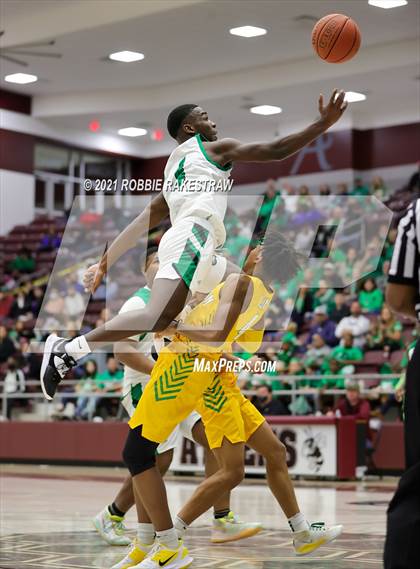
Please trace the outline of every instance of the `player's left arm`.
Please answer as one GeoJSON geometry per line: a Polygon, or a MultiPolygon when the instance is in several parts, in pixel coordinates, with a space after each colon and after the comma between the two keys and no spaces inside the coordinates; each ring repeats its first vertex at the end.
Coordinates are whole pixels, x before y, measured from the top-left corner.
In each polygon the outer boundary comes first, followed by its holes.
{"type": "Polygon", "coordinates": [[[223,139],[218,142],[206,143],[206,149],[215,161],[223,166],[232,162],[260,162],[282,160],[294,154],[313,141],[325,132],[340,119],[348,105],[344,100],[345,92],[334,90],[327,105],[324,106],[323,94],[319,96],[318,106],[320,115],[318,119],[304,130],[286,137],[269,142],[260,142],[244,144],[234,139],[223,139]]]}
{"type": "Polygon", "coordinates": [[[211,325],[204,327],[195,327],[187,323],[180,323],[176,331],[193,341],[215,345],[220,345],[224,343],[239,316],[242,312],[246,295],[253,285],[251,279],[245,274],[233,275],[227,279],[220,293],[220,301],[215,316],[211,325]]]}

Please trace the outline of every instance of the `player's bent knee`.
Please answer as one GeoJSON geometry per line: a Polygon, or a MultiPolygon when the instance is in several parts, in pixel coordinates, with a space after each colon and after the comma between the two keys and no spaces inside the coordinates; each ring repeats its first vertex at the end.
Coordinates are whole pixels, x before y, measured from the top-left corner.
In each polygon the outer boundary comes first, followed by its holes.
{"type": "Polygon", "coordinates": [[[158,444],[143,437],[141,433],[142,428],[141,426],[134,429],[130,429],[123,452],[123,459],[130,473],[133,477],[146,471],[152,468],[156,465],[156,451],[158,444]]]}
{"type": "Polygon", "coordinates": [[[287,467],[287,453],[285,445],[279,441],[264,457],[266,459],[267,465],[274,465],[277,467],[287,467]]]}
{"type": "Polygon", "coordinates": [[[243,465],[239,465],[224,471],[224,475],[227,483],[230,489],[231,489],[239,485],[243,481],[245,473],[243,465]]]}

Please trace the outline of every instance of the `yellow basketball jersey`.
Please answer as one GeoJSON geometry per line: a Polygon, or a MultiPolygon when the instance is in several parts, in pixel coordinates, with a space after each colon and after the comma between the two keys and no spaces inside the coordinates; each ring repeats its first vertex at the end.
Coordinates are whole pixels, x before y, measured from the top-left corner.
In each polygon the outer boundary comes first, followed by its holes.
{"type": "MultiPolygon", "coordinates": [[[[189,350],[200,352],[231,352],[233,343],[235,342],[241,345],[246,351],[255,352],[261,344],[264,328],[256,329],[253,327],[261,321],[269,306],[273,296],[273,292],[267,289],[262,280],[256,277],[250,276],[253,286],[251,299],[246,310],[240,314],[230,332],[224,344],[216,348],[212,346],[195,342],[179,334],[177,338],[188,345],[189,350]]],[[[206,327],[212,324],[220,302],[220,294],[224,283],[221,283],[211,291],[205,299],[188,313],[184,321],[185,325],[190,324],[195,327],[206,327]]]]}

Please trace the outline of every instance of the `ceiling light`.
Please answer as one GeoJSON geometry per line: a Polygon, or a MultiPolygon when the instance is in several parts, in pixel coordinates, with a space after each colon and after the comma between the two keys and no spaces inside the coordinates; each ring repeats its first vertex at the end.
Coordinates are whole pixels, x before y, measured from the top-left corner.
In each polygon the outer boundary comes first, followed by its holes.
{"type": "Polygon", "coordinates": [[[122,62],[133,62],[137,61],[142,60],[145,58],[144,54],[139,52],[129,51],[125,50],[127,51],[123,51],[112,53],[109,55],[109,59],[122,62]]]}
{"type": "Polygon", "coordinates": [[[389,9],[407,5],[409,1],[405,0],[368,0],[368,3],[373,6],[385,9],[389,9]]]}
{"type": "Polygon", "coordinates": [[[366,95],[362,93],[350,91],[347,91],[345,95],[345,101],[351,103],[362,101],[366,100],[366,95]]]}
{"type": "Polygon", "coordinates": [[[266,34],[267,30],[263,28],[252,26],[246,25],[248,26],[244,26],[230,29],[230,34],[247,38],[261,36],[266,34]]]}
{"type": "Polygon", "coordinates": [[[143,128],[133,127],[126,127],[128,128],[123,128],[119,130],[118,129],[118,134],[123,136],[134,137],[143,136],[147,134],[147,130],[143,128]]]}
{"type": "Polygon", "coordinates": [[[22,84],[26,84],[36,82],[39,78],[35,75],[23,73],[14,73],[16,74],[12,74],[5,76],[4,80],[11,83],[22,84]]]}
{"type": "Polygon", "coordinates": [[[266,115],[271,115],[278,114],[282,112],[282,110],[280,107],[269,105],[258,105],[260,106],[255,106],[251,108],[250,107],[250,112],[255,114],[266,115]]]}

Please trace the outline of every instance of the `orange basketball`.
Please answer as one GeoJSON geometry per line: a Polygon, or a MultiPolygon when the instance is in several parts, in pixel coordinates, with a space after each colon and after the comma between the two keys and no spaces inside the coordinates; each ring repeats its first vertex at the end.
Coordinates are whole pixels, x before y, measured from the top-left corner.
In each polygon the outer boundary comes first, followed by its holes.
{"type": "Polygon", "coordinates": [[[361,44],[361,34],[358,25],[348,16],[341,14],[330,14],[319,20],[315,25],[312,32],[312,44],[315,51],[322,60],[331,63],[342,63],[349,60],[355,56],[359,49],[361,44]]]}

